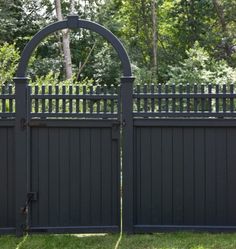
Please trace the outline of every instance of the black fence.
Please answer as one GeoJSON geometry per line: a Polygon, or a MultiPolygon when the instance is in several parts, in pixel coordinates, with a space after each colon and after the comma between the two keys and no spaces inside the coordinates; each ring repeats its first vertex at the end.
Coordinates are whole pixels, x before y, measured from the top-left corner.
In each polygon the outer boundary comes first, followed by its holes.
{"type": "Polygon", "coordinates": [[[235,151],[236,131],[236,122],[235,115],[236,111],[235,90],[234,84],[210,84],[206,85],[188,84],[153,84],[144,86],[137,85],[134,89],[133,96],[133,150],[128,152],[133,155],[132,169],[125,184],[129,184],[132,189],[129,196],[133,201],[126,207],[129,211],[130,223],[126,224],[125,229],[129,232],[147,232],[181,230],[229,231],[235,230],[236,218],[236,202],[234,196],[236,185],[235,181],[236,175],[235,165],[236,161],[235,151]]]}
{"type": "Polygon", "coordinates": [[[236,201],[235,197],[236,181],[236,118],[236,92],[233,84],[185,85],[165,84],[134,86],[128,55],[120,42],[112,33],[96,23],[79,19],[75,16],[70,16],[67,20],[50,25],[35,35],[23,52],[15,80],[15,85],[2,86],[0,96],[0,233],[15,233],[21,236],[24,231],[33,232],[75,233],[82,232],[118,232],[121,228],[121,202],[123,230],[129,233],[180,230],[236,231],[236,201]],[[114,46],[122,62],[123,75],[120,86],[86,86],[76,85],[30,86],[25,75],[28,61],[34,49],[41,40],[49,34],[64,28],[86,28],[101,34],[114,46]],[[122,185],[120,176],[122,172],[122,185]]]}

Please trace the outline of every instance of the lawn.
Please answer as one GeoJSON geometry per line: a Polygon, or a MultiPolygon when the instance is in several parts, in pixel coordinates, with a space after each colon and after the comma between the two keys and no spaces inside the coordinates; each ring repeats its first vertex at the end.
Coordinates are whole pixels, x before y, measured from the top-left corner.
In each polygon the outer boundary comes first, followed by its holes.
{"type": "Polygon", "coordinates": [[[120,235],[110,235],[112,234],[98,235],[31,235],[25,238],[17,238],[13,236],[0,236],[0,249],[62,249],[60,248],[69,249],[134,249],[232,249],[232,248],[236,249],[236,234],[219,234],[197,233],[164,233],[160,234],[132,235],[123,235],[122,240],[117,248],[116,245],[120,235]]]}

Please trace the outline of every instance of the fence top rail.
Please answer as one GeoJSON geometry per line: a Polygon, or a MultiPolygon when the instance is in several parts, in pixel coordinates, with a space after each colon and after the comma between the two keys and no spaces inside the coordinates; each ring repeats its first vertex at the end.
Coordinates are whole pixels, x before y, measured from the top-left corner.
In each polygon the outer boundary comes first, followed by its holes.
{"type": "Polygon", "coordinates": [[[186,83],[188,84],[177,83],[179,84],[171,83],[172,84],[166,83],[155,83],[150,84],[137,84],[134,88],[134,92],[135,94],[152,92],[150,93],[160,93],[158,94],[165,93],[197,93],[222,92],[228,92],[232,93],[236,91],[235,87],[236,83],[219,83],[201,84],[193,83],[195,84],[186,83]]]}

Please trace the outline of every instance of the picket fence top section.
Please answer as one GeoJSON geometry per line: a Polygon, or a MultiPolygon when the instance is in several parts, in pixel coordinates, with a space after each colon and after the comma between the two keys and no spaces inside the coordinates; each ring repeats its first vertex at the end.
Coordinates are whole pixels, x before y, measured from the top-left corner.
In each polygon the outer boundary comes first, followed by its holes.
{"type": "MultiPolygon", "coordinates": [[[[149,85],[146,84],[142,85],[135,85],[133,91],[133,118],[206,118],[210,117],[217,118],[236,118],[236,93],[234,84],[210,84],[206,85],[188,84],[153,84],[149,85]]],[[[60,84],[58,85],[29,85],[27,88],[28,104],[29,103],[28,114],[30,118],[59,118],[118,119],[121,113],[120,86],[94,85],[87,86],[83,85],[66,85],[60,84]]],[[[15,118],[15,85],[7,84],[0,87],[0,118],[15,118]]]]}

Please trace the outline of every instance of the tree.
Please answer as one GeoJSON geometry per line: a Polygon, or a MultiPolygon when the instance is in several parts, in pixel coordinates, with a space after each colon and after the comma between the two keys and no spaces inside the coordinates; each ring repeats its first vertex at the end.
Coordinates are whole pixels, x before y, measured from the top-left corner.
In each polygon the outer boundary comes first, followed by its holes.
{"type": "Polygon", "coordinates": [[[0,46],[0,84],[9,83],[13,82],[13,77],[14,77],[17,66],[20,56],[19,51],[16,47],[15,44],[11,44],[5,43],[4,44],[0,46]]]}
{"type": "MultiPolygon", "coordinates": [[[[72,64],[70,46],[70,40],[69,31],[67,28],[66,30],[62,30],[62,43],[64,59],[64,62],[66,74],[66,79],[70,79],[72,76],[72,64]]],[[[62,13],[61,4],[60,0],[55,0],[56,13],[58,21],[62,21],[63,19],[62,13]]],[[[74,3],[72,0],[73,6],[73,11],[74,9],[74,3]]]]}
{"type": "Polygon", "coordinates": [[[199,84],[204,83],[206,84],[211,83],[217,83],[221,84],[226,83],[236,83],[236,74],[235,69],[227,65],[227,62],[224,60],[216,60],[210,56],[208,52],[204,48],[200,47],[199,42],[195,42],[194,46],[187,51],[186,50],[187,58],[180,62],[179,65],[169,67],[169,77],[170,75],[169,83],[185,83],[183,84],[190,83],[190,84],[197,83],[199,84]]]}
{"type": "Polygon", "coordinates": [[[152,34],[153,40],[152,44],[153,50],[153,70],[154,78],[158,77],[157,76],[158,71],[157,58],[157,39],[158,41],[157,34],[157,4],[156,0],[152,0],[152,34]]]}

